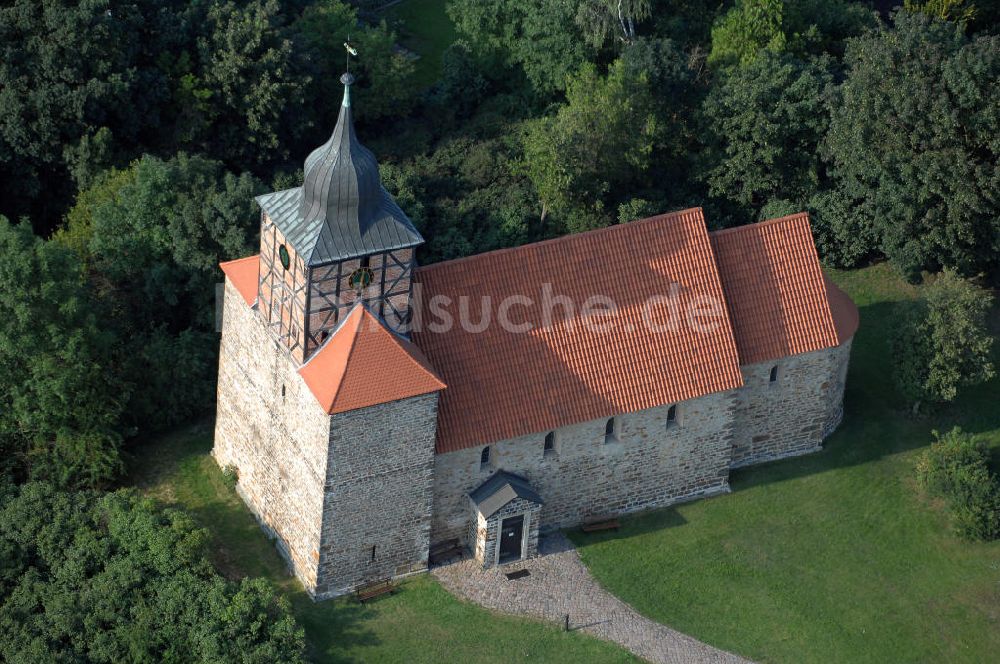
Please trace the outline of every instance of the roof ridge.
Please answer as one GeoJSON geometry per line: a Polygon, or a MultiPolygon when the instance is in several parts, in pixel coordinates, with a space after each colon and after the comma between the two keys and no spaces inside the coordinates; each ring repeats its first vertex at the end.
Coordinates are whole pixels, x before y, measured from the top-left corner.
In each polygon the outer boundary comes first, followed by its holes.
{"type": "Polygon", "coordinates": [[[749,223],[708,232],[709,236],[717,236],[731,234],[735,232],[764,227],[791,221],[797,221],[804,218],[807,222],[810,221],[808,212],[805,211],[757,222],[749,223]]]}
{"type": "MultiPolygon", "coordinates": [[[[354,353],[364,320],[364,304],[359,300],[344,321],[345,327],[349,322],[351,317],[358,309],[362,310],[346,353],[346,361],[335,391],[330,402],[330,409],[333,409],[344,387],[352,363],[354,359],[354,353]]],[[[313,356],[317,356],[319,348],[313,356]]],[[[331,340],[334,335],[330,335],[331,340]]]]}
{"type": "Polygon", "coordinates": [[[672,221],[693,213],[700,214],[704,222],[703,207],[697,207],[687,208],[627,222],[617,223],[609,226],[576,233],[572,233],[512,247],[501,248],[468,256],[442,261],[417,268],[422,272],[431,271],[443,266],[449,266],[463,262],[469,262],[489,256],[496,256],[525,250],[529,248],[555,244],[572,241],[582,237],[592,237],[602,234],[612,233],[625,226],[646,225],[667,220],[672,221]]]}

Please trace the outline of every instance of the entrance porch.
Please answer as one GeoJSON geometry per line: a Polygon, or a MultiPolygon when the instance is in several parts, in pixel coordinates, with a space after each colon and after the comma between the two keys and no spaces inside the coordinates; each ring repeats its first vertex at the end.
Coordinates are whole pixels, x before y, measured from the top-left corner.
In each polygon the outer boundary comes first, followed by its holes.
{"type": "Polygon", "coordinates": [[[470,536],[475,559],[484,569],[490,567],[535,557],[538,549],[539,516],[543,501],[524,477],[500,470],[469,494],[473,513],[470,536]]]}

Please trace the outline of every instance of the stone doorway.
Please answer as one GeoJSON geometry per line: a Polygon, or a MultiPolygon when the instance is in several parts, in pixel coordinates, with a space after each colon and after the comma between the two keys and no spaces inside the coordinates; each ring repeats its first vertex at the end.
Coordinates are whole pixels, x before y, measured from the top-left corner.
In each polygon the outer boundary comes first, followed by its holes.
{"type": "Polygon", "coordinates": [[[523,537],[524,515],[514,516],[503,520],[501,525],[498,558],[498,564],[503,564],[519,560],[524,557],[523,547],[524,541],[523,537]]]}

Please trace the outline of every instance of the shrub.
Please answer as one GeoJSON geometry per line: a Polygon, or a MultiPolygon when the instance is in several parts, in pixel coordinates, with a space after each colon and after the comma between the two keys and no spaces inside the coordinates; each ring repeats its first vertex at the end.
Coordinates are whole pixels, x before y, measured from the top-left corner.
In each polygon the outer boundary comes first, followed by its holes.
{"type": "Polygon", "coordinates": [[[991,357],[993,338],[988,329],[988,316],[994,300],[988,292],[966,281],[950,270],[945,270],[925,288],[920,302],[904,310],[891,338],[894,361],[894,379],[901,392],[918,407],[921,402],[949,402],[955,399],[961,387],[980,384],[991,379],[996,374],[991,357]]]}
{"type": "Polygon", "coordinates": [[[987,449],[983,443],[956,427],[944,435],[934,431],[935,441],[917,462],[917,479],[928,493],[946,499],[953,518],[956,531],[963,537],[974,540],[988,540],[1000,538],[1000,484],[989,470],[987,449]]]}
{"type": "Polygon", "coordinates": [[[239,479],[238,469],[235,465],[229,464],[222,469],[222,473],[223,479],[227,487],[231,489],[235,489],[239,479]]]}

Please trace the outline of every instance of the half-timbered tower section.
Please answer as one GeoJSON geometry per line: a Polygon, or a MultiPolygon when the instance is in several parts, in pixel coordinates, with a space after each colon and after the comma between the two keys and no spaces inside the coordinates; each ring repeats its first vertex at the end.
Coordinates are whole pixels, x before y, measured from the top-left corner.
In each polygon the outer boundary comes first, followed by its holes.
{"type": "Polygon", "coordinates": [[[327,338],[359,299],[393,331],[407,336],[411,322],[411,297],[414,249],[424,240],[381,184],[377,162],[373,154],[358,141],[351,117],[350,88],[353,78],[345,74],[345,94],[338,121],[331,138],[306,158],[303,186],[257,197],[262,210],[261,245],[261,269],[259,287],[260,312],[276,339],[286,347],[297,362],[304,363],[327,338]]]}

